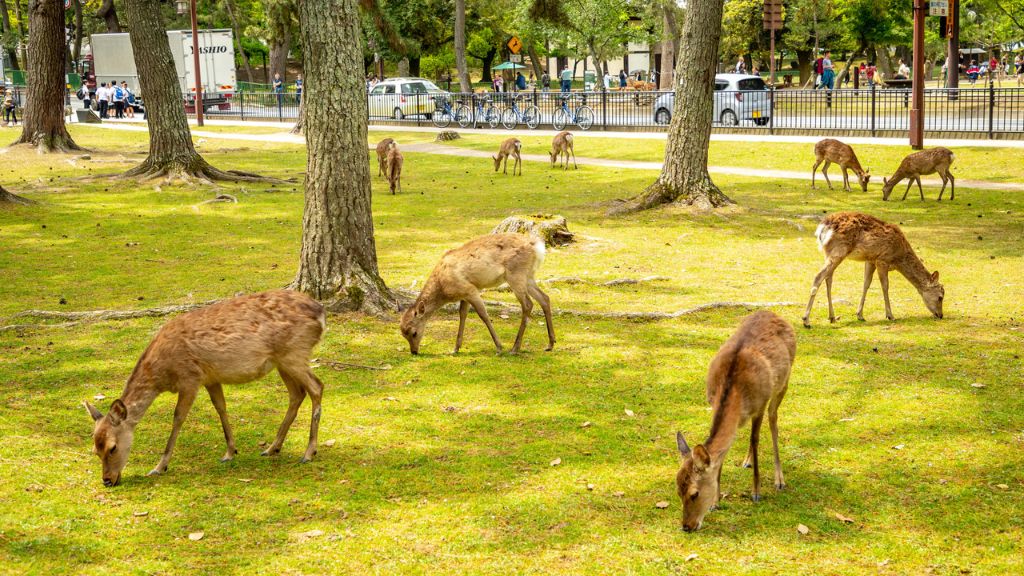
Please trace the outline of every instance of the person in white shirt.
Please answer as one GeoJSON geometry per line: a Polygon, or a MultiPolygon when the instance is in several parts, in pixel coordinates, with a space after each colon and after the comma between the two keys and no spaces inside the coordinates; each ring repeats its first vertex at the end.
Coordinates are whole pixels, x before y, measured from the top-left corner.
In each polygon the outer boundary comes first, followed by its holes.
{"type": "Polygon", "coordinates": [[[101,83],[101,84],[97,91],[98,109],[100,117],[104,119],[109,118],[108,113],[110,96],[110,92],[107,86],[107,83],[101,83]]]}
{"type": "Polygon", "coordinates": [[[610,90],[612,82],[612,77],[610,73],[606,71],[603,78],[603,83],[605,91],[610,90]]]}

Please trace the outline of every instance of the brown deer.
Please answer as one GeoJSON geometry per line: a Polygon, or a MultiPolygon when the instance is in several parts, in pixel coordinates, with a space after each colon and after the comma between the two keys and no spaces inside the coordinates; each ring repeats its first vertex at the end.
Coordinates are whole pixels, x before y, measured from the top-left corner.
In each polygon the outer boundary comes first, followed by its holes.
{"type": "Polygon", "coordinates": [[[544,311],[549,343],[545,351],[552,350],[555,342],[550,299],[538,286],[534,277],[545,256],[545,246],[542,240],[518,234],[493,234],[479,237],[445,253],[428,278],[416,302],[404,312],[401,321],[401,333],[409,343],[411,353],[417,355],[428,319],[444,304],[458,301],[460,320],[458,333],[453,353],[457,353],[461,347],[469,305],[473,307],[487,328],[499,353],[504,349],[493,327],[480,294],[480,290],[507,283],[521,304],[522,318],[512,351],[513,355],[519,352],[533,306],[531,298],[537,301],[544,311]]]}
{"type": "Polygon", "coordinates": [[[574,144],[572,132],[567,131],[562,131],[555,135],[552,142],[552,151],[550,152],[551,166],[554,167],[557,160],[562,165],[564,170],[567,170],[570,152],[571,154],[575,170],[578,169],[576,162],[574,151],[574,144]],[[564,165],[561,161],[564,154],[564,165]]]}
{"type": "Polygon", "coordinates": [[[378,162],[378,167],[379,169],[378,176],[384,175],[385,171],[385,166],[386,154],[392,143],[396,143],[393,138],[383,138],[376,146],[376,154],[378,162]]]}
{"type": "Polygon", "coordinates": [[[863,309],[873,274],[877,271],[883,294],[887,319],[893,320],[888,291],[888,273],[890,269],[895,269],[905,276],[921,295],[927,308],[936,317],[941,319],[944,294],[944,286],[940,284],[938,271],[929,274],[898,226],[884,222],[872,216],[856,212],[840,212],[826,216],[815,232],[819,248],[825,255],[825,265],[814,278],[808,305],[803,318],[804,327],[810,327],[809,318],[816,293],[823,279],[826,283],[830,322],[834,323],[836,319],[832,302],[831,289],[833,272],[845,258],[865,262],[864,282],[862,296],[856,317],[863,322],[863,309]]]}
{"type": "Polygon", "coordinates": [[[386,151],[385,160],[385,175],[390,185],[390,190],[392,194],[396,194],[396,186],[399,193],[401,190],[401,174],[404,162],[404,158],[398,147],[397,143],[392,142],[386,151]]]}
{"type": "Polygon", "coordinates": [[[870,177],[869,171],[862,168],[852,147],[835,139],[823,139],[816,144],[814,149],[816,161],[812,169],[812,188],[815,188],[815,178],[818,167],[823,162],[825,163],[821,170],[830,190],[832,187],[827,171],[832,162],[838,164],[843,171],[844,191],[851,191],[848,175],[848,169],[852,170],[857,176],[862,190],[866,192],[870,177]]]}
{"type": "Polygon", "coordinates": [[[522,145],[520,140],[516,138],[508,138],[501,144],[499,152],[497,156],[492,156],[495,166],[495,173],[504,159],[504,168],[503,173],[507,175],[507,162],[509,155],[514,158],[513,176],[516,174],[516,167],[519,167],[519,175],[521,175],[521,149],[522,145]]]}
{"type": "Polygon", "coordinates": [[[730,339],[723,344],[711,362],[706,381],[707,400],[713,409],[711,429],[705,442],[691,449],[681,433],[677,432],[677,446],[684,460],[676,476],[677,491],[682,503],[682,527],[686,532],[699,529],[706,514],[720,499],[721,470],[727,453],[735,440],[739,429],[748,421],[752,422],[748,453],[742,466],[753,468],[752,500],[760,501],[760,482],[758,455],[759,435],[763,417],[767,408],[774,453],[774,486],[779,490],[786,488],[778,448],[777,411],[786,392],[796,349],[795,333],[789,323],[770,311],[762,310],[747,317],[730,339]]]}
{"type": "Polygon", "coordinates": [[[891,177],[883,180],[883,200],[887,201],[894,187],[905,178],[909,178],[906,190],[901,200],[905,200],[912,184],[916,181],[922,202],[924,199],[920,176],[932,174],[937,172],[942,179],[943,185],[938,198],[940,202],[948,181],[951,189],[950,201],[955,199],[955,180],[950,170],[951,165],[955,158],[953,152],[946,148],[939,147],[914,153],[905,157],[896,171],[891,177]]]}
{"type": "Polygon", "coordinates": [[[103,484],[109,487],[119,483],[132,446],[134,430],[155,398],[163,392],[178,393],[172,428],[161,460],[149,475],[165,473],[181,427],[200,389],[205,387],[219,416],[227,446],[223,461],[231,460],[237,452],[227,414],[222,384],[240,384],[259,379],[276,368],[288,390],[290,401],[285,417],[272,444],[263,452],[264,456],[278,454],[300,406],[307,394],[313,403],[309,440],[302,462],[310,461],[316,453],[323,384],[309,368],[310,355],[325,328],[325,310],[317,301],[301,293],[285,290],[276,290],[225,300],[173,318],[161,328],[139,359],[118,400],[114,400],[106,416],[86,401],[86,407],[94,422],[93,440],[95,452],[101,460],[103,484]]]}

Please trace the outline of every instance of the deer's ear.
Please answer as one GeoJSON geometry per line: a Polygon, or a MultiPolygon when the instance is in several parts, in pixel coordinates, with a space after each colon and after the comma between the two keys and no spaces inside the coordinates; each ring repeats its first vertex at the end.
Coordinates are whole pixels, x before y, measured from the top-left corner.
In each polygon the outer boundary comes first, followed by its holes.
{"type": "Polygon", "coordinates": [[[681,432],[677,431],[676,438],[677,443],[677,447],[681,455],[684,457],[690,454],[691,450],[681,432]]]}
{"type": "Polygon", "coordinates": [[[96,407],[86,401],[82,403],[87,410],[89,414],[94,422],[99,420],[104,416],[96,407]]]}
{"type": "Polygon", "coordinates": [[[931,278],[932,282],[938,282],[939,278],[939,270],[938,272],[937,270],[932,273],[931,278]]]}
{"type": "Polygon", "coordinates": [[[419,315],[423,315],[425,312],[425,304],[421,302],[416,305],[416,314],[419,315]]]}
{"type": "Polygon", "coordinates": [[[883,184],[887,184],[888,183],[888,179],[884,177],[883,178],[883,184]]]}
{"type": "Polygon", "coordinates": [[[117,399],[113,403],[108,413],[108,418],[112,426],[117,426],[127,419],[127,410],[126,406],[121,399],[117,399]]]}
{"type": "Polygon", "coordinates": [[[693,451],[694,469],[702,471],[707,469],[710,465],[710,456],[706,449],[703,445],[698,445],[693,451]]]}

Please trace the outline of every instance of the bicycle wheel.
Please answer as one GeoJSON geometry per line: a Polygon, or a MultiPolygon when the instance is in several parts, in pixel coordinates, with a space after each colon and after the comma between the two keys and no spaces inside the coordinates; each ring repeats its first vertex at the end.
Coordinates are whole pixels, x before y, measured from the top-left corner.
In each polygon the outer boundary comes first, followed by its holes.
{"type": "Polygon", "coordinates": [[[461,128],[465,128],[473,124],[473,118],[470,109],[465,105],[459,105],[455,111],[455,119],[461,128]]]}
{"type": "Polygon", "coordinates": [[[502,114],[500,110],[492,105],[487,108],[485,117],[486,121],[490,128],[497,128],[501,121],[502,114]]]}
{"type": "Polygon", "coordinates": [[[510,108],[505,110],[502,115],[502,124],[506,129],[511,130],[515,128],[518,123],[518,116],[515,110],[510,108]]]}
{"type": "Polygon", "coordinates": [[[570,119],[568,115],[564,109],[559,108],[555,111],[552,122],[553,128],[560,131],[568,124],[570,119]]]}
{"type": "Polygon", "coordinates": [[[576,122],[582,130],[586,131],[593,125],[594,117],[593,111],[589,106],[583,105],[576,109],[576,122]]]}
{"type": "Polygon", "coordinates": [[[432,116],[432,120],[434,125],[439,128],[446,128],[451,123],[452,117],[450,109],[437,109],[432,116]]]}
{"type": "Polygon", "coordinates": [[[534,129],[538,126],[540,119],[540,113],[539,108],[535,105],[528,105],[523,114],[523,121],[530,129],[534,129]]]}

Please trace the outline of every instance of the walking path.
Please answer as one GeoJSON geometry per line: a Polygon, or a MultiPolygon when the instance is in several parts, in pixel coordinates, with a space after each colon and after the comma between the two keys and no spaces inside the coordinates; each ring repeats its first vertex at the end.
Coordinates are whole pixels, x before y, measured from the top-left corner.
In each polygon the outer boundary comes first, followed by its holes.
{"type": "MultiPolygon", "coordinates": [[[[194,137],[256,142],[284,143],[305,145],[305,137],[285,132],[270,134],[253,134],[192,130],[194,137]]],[[[731,166],[709,166],[709,173],[737,176],[774,179],[810,180],[810,174],[805,171],[794,171],[748,168],[731,166]]],[[[433,143],[403,144],[403,151],[451,156],[491,159],[493,153],[433,143]]],[[[663,162],[652,162],[578,157],[576,161],[578,165],[611,168],[649,170],[661,171],[663,162]]],[[[961,179],[956,180],[958,186],[977,189],[1007,191],[1024,191],[1024,184],[961,179]]],[[[108,129],[145,132],[149,129],[137,123],[118,122],[87,126],[108,129]]],[[[545,154],[522,154],[523,161],[550,163],[550,157],[545,154]]],[[[793,138],[807,139],[807,143],[818,142],[819,137],[780,137],[761,141],[804,142],[793,138]]],[[[922,186],[941,186],[941,179],[927,178],[922,181],[922,186]]],[[[508,135],[508,130],[480,130],[473,133],[508,135]]],[[[221,123],[226,121],[207,121],[211,125],[256,125],[256,123],[221,123]]],[[[963,145],[967,146],[986,141],[973,141],[957,140],[949,146],[963,145]]],[[[833,179],[837,179],[837,187],[842,187],[841,171],[836,170],[833,179]]],[[[527,133],[541,135],[556,134],[552,131],[535,130],[527,133]]],[[[887,139],[864,139],[873,144],[886,143],[877,141],[887,139]]],[[[402,127],[388,127],[404,129],[398,131],[421,132],[426,129],[406,130],[402,127]]],[[[619,137],[628,134],[623,133],[605,137],[619,137]]],[[[278,123],[260,123],[275,126],[282,126],[278,123]]],[[[855,142],[854,138],[844,138],[848,142],[855,142]]],[[[750,137],[734,140],[751,141],[750,137]]],[[[375,146],[369,146],[367,150],[374,150],[375,146]]],[[[585,136],[602,137],[597,134],[585,136]]],[[[730,137],[740,135],[717,135],[730,137]]],[[[579,138],[580,134],[574,133],[575,138],[579,138]]],[[[851,185],[856,186],[855,178],[851,185]]]]}

